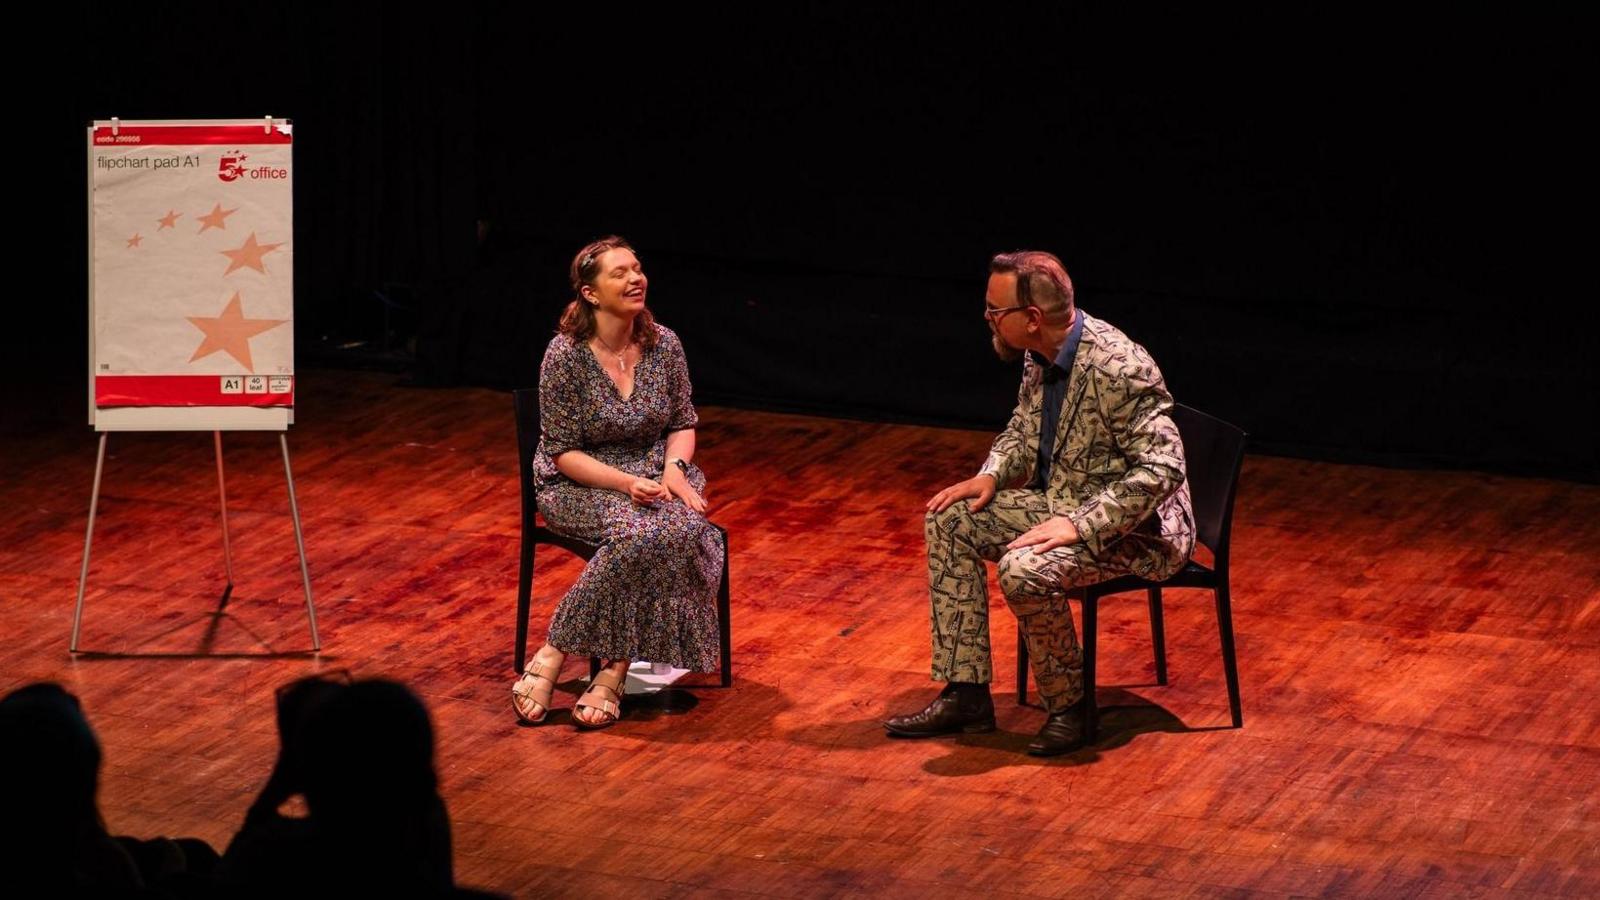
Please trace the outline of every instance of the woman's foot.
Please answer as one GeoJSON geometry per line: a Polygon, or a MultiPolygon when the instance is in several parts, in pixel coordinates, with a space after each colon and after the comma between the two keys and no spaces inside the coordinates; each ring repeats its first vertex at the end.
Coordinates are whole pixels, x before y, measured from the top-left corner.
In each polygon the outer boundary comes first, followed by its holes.
{"type": "Polygon", "coordinates": [[[608,663],[592,680],[589,687],[576,703],[573,713],[574,724],[581,729],[594,730],[608,727],[621,719],[623,692],[629,663],[624,660],[608,663]]]}
{"type": "Polygon", "coordinates": [[[553,694],[565,654],[548,644],[536,654],[512,689],[512,703],[519,721],[525,724],[538,724],[544,721],[549,712],[553,694]]]}

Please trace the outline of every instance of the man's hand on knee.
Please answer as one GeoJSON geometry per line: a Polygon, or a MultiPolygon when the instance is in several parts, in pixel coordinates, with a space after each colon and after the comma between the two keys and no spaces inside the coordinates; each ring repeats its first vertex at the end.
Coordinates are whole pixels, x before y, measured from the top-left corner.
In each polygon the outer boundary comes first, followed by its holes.
{"type": "Polygon", "coordinates": [[[926,508],[929,512],[940,513],[958,500],[971,499],[967,506],[971,512],[980,511],[992,500],[996,492],[996,481],[991,475],[981,474],[972,478],[941,490],[927,503],[926,508]]]}
{"type": "Polygon", "coordinates": [[[1048,519],[1034,526],[1007,545],[1008,551],[1031,546],[1034,553],[1043,553],[1055,548],[1078,542],[1080,537],[1074,523],[1066,516],[1057,516],[1048,519]]]}

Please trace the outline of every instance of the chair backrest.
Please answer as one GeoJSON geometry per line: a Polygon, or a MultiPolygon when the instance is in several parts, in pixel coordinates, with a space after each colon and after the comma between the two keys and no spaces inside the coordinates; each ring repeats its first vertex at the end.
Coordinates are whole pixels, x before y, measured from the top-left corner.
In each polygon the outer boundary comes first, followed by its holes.
{"type": "Polygon", "coordinates": [[[513,390],[518,452],[519,472],[525,532],[533,527],[537,510],[532,468],[533,460],[540,438],[540,419],[538,390],[534,388],[513,390]]]}
{"type": "Polygon", "coordinates": [[[1228,554],[1232,515],[1247,435],[1237,427],[1187,406],[1176,404],[1171,415],[1183,440],[1194,517],[1199,541],[1211,549],[1217,558],[1219,567],[1224,564],[1228,554]]]}

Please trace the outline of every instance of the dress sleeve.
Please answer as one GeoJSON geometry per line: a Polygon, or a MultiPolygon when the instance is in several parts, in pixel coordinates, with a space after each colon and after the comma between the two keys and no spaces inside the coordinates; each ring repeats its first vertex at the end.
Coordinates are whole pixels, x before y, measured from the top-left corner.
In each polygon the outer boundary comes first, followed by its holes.
{"type": "Polygon", "coordinates": [[[539,391],[541,437],[544,453],[553,458],[564,452],[583,447],[584,397],[582,376],[578,370],[576,350],[565,336],[556,336],[548,346],[540,368],[539,391]]]}
{"type": "Polygon", "coordinates": [[[666,430],[670,432],[694,428],[699,420],[692,401],[692,388],[686,359],[681,343],[673,332],[663,328],[661,347],[667,354],[668,386],[671,412],[666,430]]]}

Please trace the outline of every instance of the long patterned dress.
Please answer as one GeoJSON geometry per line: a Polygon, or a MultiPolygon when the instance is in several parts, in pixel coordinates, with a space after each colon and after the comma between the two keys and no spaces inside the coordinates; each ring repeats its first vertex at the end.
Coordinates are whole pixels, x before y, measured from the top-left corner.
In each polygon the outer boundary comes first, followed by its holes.
{"type": "MultiPolygon", "coordinates": [[[[541,440],[534,459],[537,505],[551,529],[601,547],[557,607],[549,625],[548,642],[563,652],[614,659],[647,660],[695,671],[716,671],[719,660],[719,634],[715,603],[724,551],[719,533],[704,517],[675,498],[650,506],[636,505],[626,493],[581,485],[559,473],[553,457],[574,449],[632,475],[659,480],[664,470],[667,434],[697,425],[686,361],[680,341],[671,330],[657,324],[659,339],[654,348],[643,351],[635,368],[633,393],[624,399],[587,343],[556,335],[547,346],[540,373],[541,440]]],[[[697,491],[705,492],[705,475],[691,463],[687,478],[697,491]]]]}

